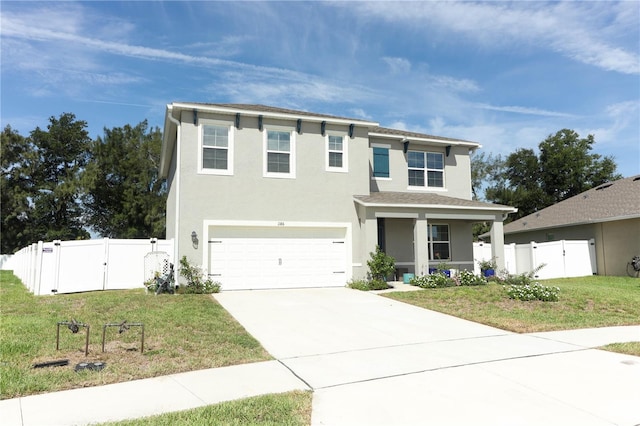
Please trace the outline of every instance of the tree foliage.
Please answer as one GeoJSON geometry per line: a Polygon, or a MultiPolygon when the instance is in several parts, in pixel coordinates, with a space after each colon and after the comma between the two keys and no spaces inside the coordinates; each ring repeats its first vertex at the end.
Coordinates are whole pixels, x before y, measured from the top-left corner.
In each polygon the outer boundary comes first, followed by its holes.
{"type": "Polygon", "coordinates": [[[619,179],[620,175],[616,173],[616,165],[612,157],[603,157],[598,154],[591,153],[595,140],[592,134],[583,139],[573,130],[563,129],[549,136],[539,144],[539,156],[531,149],[519,148],[505,158],[477,156],[472,160],[472,171],[474,194],[482,192],[479,188],[484,184],[484,199],[491,202],[518,207],[518,212],[509,216],[509,220],[514,220],[525,216],[563,200],[569,198],[608,181],[619,179]]]}
{"type": "Polygon", "coordinates": [[[11,253],[15,249],[32,243],[31,228],[29,224],[30,216],[30,200],[34,186],[29,169],[33,162],[34,152],[28,140],[13,130],[10,126],[5,126],[0,138],[1,149],[0,166],[0,202],[1,230],[0,249],[2,253],[11,253]]]}
{"type": "Polygon", "coordinates": [[[133,238],[164,237],[164,224],[166,187],[159,175],[159,163],[162,135],[158,128],[149,130],[146,120],[134,127],[128,125],[121,128],[105,129],[105,137],[93,141],[86,130],[87,124],[70,113],[63,113],[58,118],[50,117],[47,129],[36,128],[25,138],[8,126],[3,131],[1,137],[0,191],[1,199],[1,253],[12,253],[36,241],[69,240],[89,238],[92,230],[103,236],[118,238],[133,238]]]}
{"type": "Polygon", "coordinates": [[[31,169],[31,177],[34,183],[32,219],[31,223],[36,239],[45,241],[83,239],[89,238],[90,234],[84,226],[80,201],[82,190],[80,183],[81,174],[89,158],[89,145],[91,140],[86,129],[87,123],[81,120],[77,120],[74,114],[64,113],[57,119],[52,116],[46,131],[38,127],[30,133],[30,141],[35,151],[34,163],[31,169]]]}
{"type": "Polygon", "coordinates": [[[88,224],[103,236],[114,238],[145,238],[153,236],[163,238],[165,234],[165,217],[166,187],[159,175],[159,166],[162,135],[158,127],[149,130],[146,120],[133,127],[129,125],[120,128],[104,129],[104,138],[99,138],[92,143],[91,154],[92,160],[86,169],[84,177],[86,189],[84,200],[88,224]]]}

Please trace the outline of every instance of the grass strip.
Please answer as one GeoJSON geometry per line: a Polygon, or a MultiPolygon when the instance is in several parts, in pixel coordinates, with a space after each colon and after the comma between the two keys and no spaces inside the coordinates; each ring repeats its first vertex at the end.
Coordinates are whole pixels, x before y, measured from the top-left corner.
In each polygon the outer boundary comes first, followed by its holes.
{"type": "Polygon", "coordinates": [[[266,395],[231,401],[199,408],[136,419],[103,424],[103,426],[143,426],[206,425],[242,426],[249,425],[280,426],[300,426],[309,425],[311,421],[312,393],[308,391],[293,391],[285,393],[266,395]]]}

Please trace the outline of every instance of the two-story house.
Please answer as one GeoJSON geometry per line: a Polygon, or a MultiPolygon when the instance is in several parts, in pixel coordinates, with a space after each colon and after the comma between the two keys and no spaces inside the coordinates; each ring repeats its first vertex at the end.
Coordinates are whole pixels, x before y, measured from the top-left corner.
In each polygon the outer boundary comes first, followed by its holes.
{"type": "Polygon", "coordinates": [[[258,105],[227,104],[173,103],[167,106],[161,160],[161,174],[168,182],[167,237],[174,239],[174,259],[185,257],[203,268],[224,290],[332,286],[343,286],[352,278],[366,277],[370,252],[378,245],[395,259],[399,272],[427,273],[429,267],[446,260],[452,268],[473,270],[472,223],[482,221],[492,221],[492,246],[496,253],[502,253],[502,221],[514,208],[471,200],[470,154],[481,145],[477,143],[379,127],[376,122],[258,105]]]}

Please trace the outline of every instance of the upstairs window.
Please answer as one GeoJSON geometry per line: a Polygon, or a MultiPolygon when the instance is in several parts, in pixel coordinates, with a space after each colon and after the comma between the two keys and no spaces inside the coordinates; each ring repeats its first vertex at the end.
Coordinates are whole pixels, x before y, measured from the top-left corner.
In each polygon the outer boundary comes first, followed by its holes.
{"type": "Polygon", "coordinates": [[[295,177],[295,142],[294,137],[291,132],[285,131],[267,130],[265,133],[265,161],[264,174],[268,177],[295,177]]]}
{"type": "Polygon", "coordinates": [[[450,246],[449,225],[443,224],[428,224],[428,242],[429,260],[433,261],[450,260],[450,246]]]}
{"type": "Polygon", "coordinates": [[[331,135],[327,135],[326,140],[327,153],[326,164],[326,169],[329,171],[340,171],[347,172],[347,148],[343,136],[331,135]]]}
{"type": "Polygon", "coordinates": [[[383,147],[373,147],[373,176],[380,178],[390,178],[389,167],[389,148],[383,147]]]}
{"type": "Polygon", "coordinates": [[[201,151],[200,172],[215,174],[232,174],[233,170],[233,153],[232,149],[233,143],[232,131],[229,126],[205,124],[201,126],[201,151]]]}
{"type": "Polygon", "coordinates": [[[444,155],[440,153],[409,151],[407,156],[408,164],[408,181],[410,187],[425,187],[444,188],[444,155]]]}

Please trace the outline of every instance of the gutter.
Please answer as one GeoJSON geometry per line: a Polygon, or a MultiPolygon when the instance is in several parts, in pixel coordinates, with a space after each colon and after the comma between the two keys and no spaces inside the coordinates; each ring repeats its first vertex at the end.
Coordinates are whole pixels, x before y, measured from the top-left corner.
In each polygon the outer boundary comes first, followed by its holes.
{"type": "Polygon", "coordinates": [[[174,236],[174,272],[175,284],[179,286],[179,258],[178,260],[179,252],[179,235],[180,203],[180,154],[181,152],[180,148],[181,142],[181,122],[172,116],[173,109],[172,105],[167,105],[167,119],[176,125],[176,168],[174,182],[176,186],[175,205],[174,236]]]}

